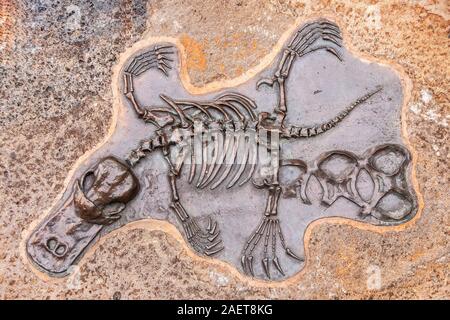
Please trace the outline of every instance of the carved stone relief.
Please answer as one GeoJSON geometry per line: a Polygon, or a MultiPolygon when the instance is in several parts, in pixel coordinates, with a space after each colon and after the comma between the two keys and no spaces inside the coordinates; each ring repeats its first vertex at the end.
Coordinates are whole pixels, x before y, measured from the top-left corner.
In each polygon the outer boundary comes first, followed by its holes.
{"type": "Polygon", "coordinates": [[[402,86],[397,75],[386,67],[358,60],[343,47],[341,33],[337,25],[327,20],[318,20],[303,25],[295,32],[272,63],[253,78],[238,86],[202,95],[191,95],[183,86],[180,76],[180,55],[174,43],[153,43],[132,55],[122,67],[118,86],[122,93],[122,110],[114,132],[109,139],[77,168],[63,196],[29,237],[26,251],[35,265],[52,275],[64,275],[72,264],[76,263],[96,239],[129,222],[147,218],[165,220],[174,224],[183,235],[190,247],[200,255],[210,256],[227,262],[249,276],[264,279],[283,280],[297,273],[304,265],[303,233],[312,221],[327,217],[338,216],[378,225],[395,225],[411,219],[417,211],[417,202],[411,182],[411,156],[401,137],[402,86]]]}

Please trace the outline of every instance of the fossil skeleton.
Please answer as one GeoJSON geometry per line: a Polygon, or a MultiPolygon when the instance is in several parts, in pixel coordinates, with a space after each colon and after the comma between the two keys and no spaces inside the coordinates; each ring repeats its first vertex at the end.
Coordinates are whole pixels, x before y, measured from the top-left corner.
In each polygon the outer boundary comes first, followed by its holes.
{"type": "MultiPolygon", "coordinates": [[[[303,25],[282,50],[278,61],[260,74],[264,75],[260,81],[253,79],[239,86],[202,97],[183,92],[177,73],[170,70],[180,61],[175,55],[175,47],[168,44],[154,45],[133,55],[121,71],[119,80],[127,110],[126,125],[118,128],[108,143],[78,167],[69,188],[27,240],[27,253],[33,262],[52,275],[64,275],[96,238],[128,222],[140,219],[141,211],[146,217],[176,220],[192,248],[201,254],[215,257],[241,266],[244,273],[259,277],[277,279],[290,275],[303,258],[292,242],[295,234],[305,229],[309,222],[325,216],[344,216],[378,225],[402,223],[412,217],[418,206],[407,175],[411,157],[408,150],[397,137],[398,122],[385,121],[396,119],[398,102],[386,103],[399,92],[400,83],[386,77],[389,73],[374,71],[366,82],[366,73],[359,75],[371,90],[336,112],[326,107],[327,121],[308,127],[289,124],[288,111],[298,99],[298,74],[316,69],[317,64],[307,64],[307,69],[297,69],[293,64],[309,53],[320,51],[330,54],[332,63],[339,63],[344,57],[340,30],[334,23],[322,19],[303,25]],[[380,78],[386,89],[367,111],[344,121],[353,110],[381,91],[380,78]],[[199,203],[198,198],[213,199],[222,194],[229,199],[239,199],[239,203],[226,203],[222,198],[215,203],[206,203],[195,213],[188,212],[199,203]],[[349,126],[338,135],[323,136],[315,143],[308,142],[337,126],[343,121],[349,126]],[[151,99],[141,97],[143,83],[148,83],[144,73],[157,81],[150,91],[151,99]],[[150,176],[152,169],[140,161],[149,156],[164,160],[151,163],[156,166],[154,179],[150,176]],[[259,204],[263,215],[247,215],[247,209],[259,204]],[[174,214],[166,215],[164,195],[170,193],[169,205],[174,214]],[[187,183],[201,191],[183,193],[187,183]],[[353,130],[367,129],[353,140],[353,130]],[[280,214],[290,222],[287,226],[280,222],[280,214]],[[136,134],[145,139],[136,146],[136,134]],[[148,106],[142,105],[144,101],[159,101],[148,106]],[[142,128],[154,130],[149,136],[142,128]],[[169,180],[160,184],[159,175],[165,179],[169,180]],[[278,250],[284,250],[286,257],[279,255],[278,250]],[[350,141],[352,146],[340,148],[350,141]],[[129,210],[121,216],[127,205],[129,210]],[[220,211],[211,213],[214,207],[220,211]]],[[[351,69],[351,58],[345,54],[347,62],[344,66],[348,75],[361,70],[361,66],[351,69]]]]}
{"type": "Polygon", "coordinates": [[[164,106],[154,106],[143,108],[135,95],[133,80],[151,68],[157,68],[167,76],[171,66],[173,50],[172,46],[157,46],[135,57],[123,72],[123,93],[140,118],[146,122],[151,123],[157,127],[156,135],[143,141],[129,156],[127,160],[131,166],[137,165],[142,158],[157,150],[161,150],[169,166],[169,178],[172,194],[172,202],[170,206],[183,226],[188,240],[194,249],[203,254],[210,255],[216,254],[223,249],[218,224],[210,219],[206,230],[202,230],[196,220],[187,213],[180,200],[177,188],[177,183],[183,164],[190,164],[188,180],[198,188],[216,188],[222,184],[226,184],[226,188],[242,185],[250,181],[258,188],[268,190],[266,209],[260,223],[247,240],[242,250],[241,261],[244,272],[253,274],[253,252],[258,245],[263,246],[263,256],[261,262],[266,274],[270,278],[269,265],[273,265],[280,273],[285,274],[276,253],[276,241],[280,242],[287,255],[300,261],[304,260],[291,250],[285,240],[278,216],[278,202],[281,192],[278,174],[280,165],[279,154],[282,140],[314,137],[331,129],[337,125],[357,106],[361,104],[380,91],[382,87],[378,87],[359,98],[329,121],[310,127],[302,127],[286,124],[285,120],[288,109],[285,84],[294,61],[318,50],[325,50],[342,61],[340,50],[342,39],[338,26],[326,20],[320,20],[305,25],[297,31],[293,38],[284,50],[277,69],[272,78],[261,79],[257,84],[257,88],[264,85],[272,87],[276,90],[278,101],[273,113],[261,112],[257,113],[257,104],[246,96],[236,92],[227,92],[216,97],[210,101],[179,100],[160,93],[164,106]],[[265,172],[260,183],[255,178],[257,166],[265,163],[270,169],[265,172]]]}

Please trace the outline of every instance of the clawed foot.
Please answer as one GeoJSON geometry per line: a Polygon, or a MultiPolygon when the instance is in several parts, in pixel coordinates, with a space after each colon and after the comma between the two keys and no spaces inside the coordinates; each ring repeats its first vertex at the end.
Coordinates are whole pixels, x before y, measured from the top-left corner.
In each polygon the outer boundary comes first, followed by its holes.
{"type": "Polygon", "coordinates": [[[134,76],[138,76],[144,72],[151,68],[157,68],[167,76],[168,74],[168,69],[172,69],[170,62],[173,62],[173,59],[169,57],[175,53],[172,45],[165,45],[163,46],[157,45],[150,50],[139,55],[135,57],[125,71],[125,73],[130,74],[134,76]]]}
{"type": "Polygon", "coordinates": [[[210,216],[206,230],[203,230],[198,224],[195,218],[190,218],[183,222],[183,227],[185,231],[187,239],[192,246],[195,250],[208,256],[214,255],[224,249],[222,242],[219,236],[220,233],[217,222],[213,221],[210,216]]]}
{"type": "Polygon", "coordinates": [[[330,21],[324,20],[321,20],[306,24],[301,28],[299,29],[287,47],[296,53],[299,58],[317,50],[326,50],[342,61],[342,56],[339,49],[342,47],[342,37],[338,26],[330,21]],[[318,43],[321,39],[322,42],[318,43]]]}
{"type": "Polygon", "coordinates": [[[263,218],[258,227],[251,235],[244,248],[241,258],[241,262],[244,273],[254,276],[253,263],[253,251],[260,242],[263,243],[263,257],[261,261],[266,277],[271,278],[270,271],[270,267],[271,263],[284,277],[285,274],[282,268],[279,260],[276,254],[276,242],[278,238],[286,254],[298,261],[303,262],[304,259],[295,254],[291,249],[287,247],[285,241],[280,225],[279,219],[269,216],[263,218]],[[271,251],[270,257],[268,251],[270,241],[271,251]]]}

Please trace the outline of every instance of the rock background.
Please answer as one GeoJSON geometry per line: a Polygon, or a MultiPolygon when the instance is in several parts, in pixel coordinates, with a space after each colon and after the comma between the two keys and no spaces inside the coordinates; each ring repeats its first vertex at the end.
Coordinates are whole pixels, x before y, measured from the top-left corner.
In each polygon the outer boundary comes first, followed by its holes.
{"type": "Polygon", "coordinates": [[[446,1],[382,1],[218,0],[93,1],[43,0],[30,1],[0,0],[0,299],[35,298],[141,299],[152,298],[242,298],[295,299],[450,298],[450,277],[449,160],[449,104],[450,64],[449,15],[446,1]],[[63,189],[63,182],[76,160],[103,139],[110,127],[112,116],[111,70],[122,52],[145,34],[179,37],[188,52],[187,68],[193,84],[199,87],[213,81],[231,79],[253,67],[267,54],[287,29],[298,19],[322,15],[335,19],[344,32],[346,46],[363,55],[399,65],[413,86],[404,121],[409,140],[416,153],[416,175],[424,203],[423,213],[403,228],[381,233],[376,230],[329,220],[308,229],[308,265],[300,274],[285,282],[272,284],[243,277],[232,268],[211,260],[196,257],[170,227],[153,224],[142,227],[121,229],[102,239],[67,279],[49,279],[33,272],[23,256],[23,242],[30,224],[37,220],[63,189]],[[373,285],[372,280],[379,275],[381,286],[373,285]]]}

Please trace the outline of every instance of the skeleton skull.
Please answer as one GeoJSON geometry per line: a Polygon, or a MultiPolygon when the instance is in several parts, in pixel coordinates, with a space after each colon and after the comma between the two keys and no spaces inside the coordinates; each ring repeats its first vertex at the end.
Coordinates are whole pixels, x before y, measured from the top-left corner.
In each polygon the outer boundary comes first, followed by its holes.
{"type": "Polygon", "coordinates": [[[75,213],[81,218],[89,222],[99,224],[109,224],[120,218],[119,213],[124,209],[126,204],[135,197],[139,189],[139,184],[137,179],[129,168],[114,158],[109,157],[102,160],[93,168],[89,170],[79,179],[75,182],[73,202],[75,209],[75,213]]]}
{"type": "Polygon", "coordinates": [[[139,190],[139,184],[137,179],[130,169],[113,157],[107,157],[102,159],[84,173],[81,178],[74,181],[73,192],[67,197],[60,200],[52,209],[49,215],[49,222],[38,226],[27,243],[27,251],[32,261],[46,270],[58,274],[64,274],[79,256],[86,247],[105,225],[113,222],[120,218],[119,214],[125,207],[137,194],[139,190]]]}

